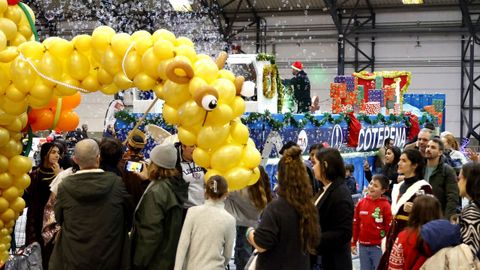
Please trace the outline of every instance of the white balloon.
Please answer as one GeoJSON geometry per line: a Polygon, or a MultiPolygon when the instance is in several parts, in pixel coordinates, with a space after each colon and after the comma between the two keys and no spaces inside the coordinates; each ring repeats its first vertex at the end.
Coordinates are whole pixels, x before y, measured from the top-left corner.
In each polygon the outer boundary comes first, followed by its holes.
{"type": "Polygon", "coordinates": [[[252,97],[255,93],[255,83],[251,81],[245,81],[243,84],[240,94],[245,97],[252,97]]]}

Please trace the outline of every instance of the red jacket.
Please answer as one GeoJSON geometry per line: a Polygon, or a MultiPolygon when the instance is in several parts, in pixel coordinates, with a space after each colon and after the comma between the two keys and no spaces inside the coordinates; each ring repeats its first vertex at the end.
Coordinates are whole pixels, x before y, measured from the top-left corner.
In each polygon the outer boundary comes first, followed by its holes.
{"type": "MultiPolygon", "coordinates": [[[[418,270],[425,262],[430,256],[426,256],[419,251],[417,246],[418,232],[409,228],[407,228],[400,232],[392,249],[389,259],[389,270],[418,270]]],[[[425,244],[423,247],[426,254],[431,254],[429,247],[425,244]]]]}
{"type": "Polygon", "coordinates": [[[392,218],[391,207],[386,197],[381,197],[375,200],[371,199],[371,197],[367,195],[368,196],[360,200],[355,208],[353,227],[353,231],[352,246],[356,246],[357,241],[361,244],[370,246],[375,245],[380,245],[383,237],[386,236],[389,229],[392,218]]]}

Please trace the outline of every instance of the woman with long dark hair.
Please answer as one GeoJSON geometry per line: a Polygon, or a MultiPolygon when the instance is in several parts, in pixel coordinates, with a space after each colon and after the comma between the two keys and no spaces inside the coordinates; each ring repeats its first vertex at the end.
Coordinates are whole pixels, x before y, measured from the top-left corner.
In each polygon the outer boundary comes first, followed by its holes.
{"type": "Polygon", "coordinates": [[[386,249],[379,263],[378,269],[388,269],[389,259],[392,248],[399,233],[407,226],[409,215],[411,213],[414,199],[419,195],[432,194],[432,189],[428,181],[422,180],[424,175],[425,161],[420,151],[413,149],[405,149],[401,155],[398,165],[398,173],[404,176],[404,181],[398,184],[394,185],[392,192],[392,213],[393,217],[389,232],[388,231],[386,242],[386,249]]]}
{"type": "Polygon", "coordinates": [[[320,243],[317,247],[318,256],[315,263],[321,264],[323,270],[336,269],[352,269],[352,265],[350,243],[352,235],[354,208],[353,201],[349,190],[345,183],[345,168],[344,163],[339,151],[333,148],[324,148],[316,153],[314,169],[315,176],[323,185],[323,191],[315,198],[315,203],[319,216],[321,232],[320,243]]]}
{"type": "Polygon", "coordinates": [[[256,269],[290,269],[309,270],[310,266],[309,255],[315,253],[315,249],[318,244],[319,236],[318,214],[311,199],[312,188],[309,179],[304,162],[301,156],[301,149],[296,145],[285,150],[278,164],[278,177],[279,183],[278,198],[269,203],[263,212],[257,229],[249,228],[247,231],[247,238],[252,245],[256,248],[259,253],[256,265],[256,269]]]}
{"type": "MultiPolygon", "coordinates": [[[[385,152],[384,158],[384,162],[382,168],[382,174],[388,178],[389,182],[389,188],[385,194],[391,200],[391,192],[393,188],[393,185],[398,183],[397,180],[399,175],[398,172],[398,163],[400,159],[401,153],[400,147],[393,146],[387,146],[385,152]]],[[[369,167],[364,167],[366,179],[370,182],[372,178],[372,173],[369,167]]]]}

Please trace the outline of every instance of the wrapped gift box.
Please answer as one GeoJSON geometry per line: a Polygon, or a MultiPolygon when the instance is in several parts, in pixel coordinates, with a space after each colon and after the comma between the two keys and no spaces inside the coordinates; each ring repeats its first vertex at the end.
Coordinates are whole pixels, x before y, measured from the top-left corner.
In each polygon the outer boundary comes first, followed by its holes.
{"type": "Polygon", "coordinates": [[[346,96],[346,85],[343,83],[331,83],[330,86],[330,97],[334,98],[336,97],[345,98],[346,96]]]}
{"type": "Polygon", "coordinates": [[[376,76],[375,79],[375,88],[378,89],[382,89],[383,87],[383,77],[381,76],[376,76]]]}
{"type": "Polygon", "coordinates": [[[342,107],[342,111],[343,113],[347,113],[353,111],[353,105],[349,104],[343,104],[342,107]]]}
{"type": "Polygon", "coordinates": [[[435,108],[435,111],[438,112],[443,112],[444,108],[444,101],[440,99],[434,99],[433,98],[432,103],[435,108]]]}
{"type": "Polygon", "coordinates": [[[378,114],[382,111],[381,110],[380,102],[366,102],[365,104],[365,108],[366,114],[378,114]]]}
{"type": "Polygon", "coordinates": [[[334,82],[337,83],[345,83],[346,79],[346,76],[342,75],[337,75],[336,77],[335,75],[334,82]]]}
{"type": "Polygon", "coordinates": [[[336,97],[332,98],[332,104],[331,109],[332,107],[332,113],[340,113],[342,109],[342,101],[340,97],[336,97]]]}
{"type": "Polygon", "coordinates": [[[381,107],[385,106],[384,105],[384,94],[383,90],[379,89],[370,89],[369,92],[368,97],[368,101],[371,102],[379,102],[381,107]]]}
{"type": "Polygon", "coordinates": [[[347,91],[353,91],[355,90],[355,86],[356,86],[355,82],[356,77],[350,76],[346,76],[345,78],[345,82],[347,91]]]}
{"type": "Polygon", "coordinates": [[[394,109],[394,107],[395,101],[393,100],[387,100],[386,104],[386,108],[389,109],[394,109]]]}
{"type": "Polygon", "coordinates": [[[363,102],[365,98],[365,94],[364,87],[363,85],[358,85],[357,100],[357,104],[359,104],[363,102]]]}
{"type": "Polygon", "coordinates": [[[427,112],[433,114],[436,112],[435,109],[434,105],[427,105],[426,107],[425,105],[423,109],[427,112]]]}
{"type": "Polygon", "coordinates": [[[400,103],[395,103],[394,106],[394,113],[395,115],[399,115],[401,112],[401,108],[400,103]]]}

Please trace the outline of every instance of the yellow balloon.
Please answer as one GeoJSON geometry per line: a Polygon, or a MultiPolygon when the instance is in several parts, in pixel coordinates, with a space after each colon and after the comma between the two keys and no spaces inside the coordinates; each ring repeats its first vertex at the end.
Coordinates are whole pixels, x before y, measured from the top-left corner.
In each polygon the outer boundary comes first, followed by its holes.
{"type": "Polygon", "coordinates": [[[238,164],[241,158],[242,154],[242,147],[237,145],[224,145],[218,149],[213,152],[211,160],[211,164],[212,168],[221,171],[226,171],[232,168],[238,164]]]}
{"type": "Polygon", "coordinates": [[[0,96],[4,94],[5,94],[6,89],[10,84],[10,77],[9,72],[0,65],[0,96]]]}
{"type": "Polygon", "coordinates": [[[125,33],[118,33],[113,36],[113,37],[111,41],[111,45],[113,50],[117,56],[123,58],[127,50],[131,44],[131,40],[129,35],[125,33]]]}
{"type": "Polygon", "coordinates": [[[9,208],[0,215],[0,219],[5,223],[8,223],[13,220],[15,216],[15,212],[11,209],[9,208]]]}
{"type": "Polygon", "coordinates": [[[222,175],[223,174],[219,171],[213,169],[209,169],[206,173],[204,179],[206,183],[212,176],[218,175],[222,175]]]}
{"type": "Polygon", "coordinates": [[[224,144],[229,135],[230,128],[227,124],[223,126],[216,127],[210,126],[205,126],[200,129],[197,139],[197,146],[203,149],[210,150],[214,150],[224,144]]]}
{"type": "Polygon", "coordinates": [[[90,62],[86,56],[81,53],[75,50],[69,58],[67,64],[67,68],[70,76],[75,79],[78,80],[82,80],[86,78],[89,74],[90,72],[90,62]]]}
{"type": "Polygon", "coordinates": [[[176,38],[174,34],[171,32],[167,30],[163,29],[158,29],[160,30],[155,31],[152,36],[152,39],[155,43],[159,41],[160,40],[165,40],[171,42],[173,45],[176,41],[176,38]]]}
{"type": "Polygon", "coordinates": [[[100,26],[95,29],[92,34],[92,47],[96,50],[100,52],[104,52],[109,46],[111,40],[115,34],[115,31],[111,28],[107,26],[100,26]]]}
{"type": "Polygon", "coordinates": [[[5,17],[11,20],[16,24],[19,24],[23,13],[20,7],[16,5],[11,5],[6,11],[4,14],[5,17]]]}
{"type": "Polygon", "coordinates": [[[233,168],[227,172],[226,172],[224,176],[227,181],[228,185],[229,191],[239,190],[247,186],[251,177],[252,173],[252,171],[241,167],[235,167],[237,168],[233,168]]]}
{"type": "MultiPolygon", "coordinates": [[[[16,117],[14,121],[4,127],[11,131],[14,131],[19,132],[23,129],[24,125],[22,124],[24,124],[19,117],[16,117]]],[[[11,137],[9,142],[13,140],[12,139],[11,137]]]]}
{"type": "Polygon", "coordinates": [[[122,64],[121,60],[110,47],[108,47],[105,52],[103,56],[102,61],[101,63],[103,68],[112,75],[116,74],[118,72],[122,70],[121,64],[122,64]]]}
{"type": "Polygon", "coordinates": [[[1,30],[0,33],[0,51],[4,50],[7,46],[7,37],[5,35],[1,30]]]}
{"type": "Polygon", "coordinates": [[[12,62],[10,71],[12,78],[13,83],[17,89],[26,94],[30,89],[33,85],[35,81],[37,76],[35,72],[32,68],[29,63],[19,58],[12,62]]]}
{"type": "Polygon", "coordinates": [[[5,173],[0,173],[0,188],[2,189],[6,189],[12,186],[13,182],[13,178],[12,178],[11,174],[4,172],[5,173]]]}
{"type": "Polygon", "coordinates": [[[21,91],[12,84],[12,85],[9,86],[6,91],[6,97],[7,97],[14,102],[20,102],[26,99],[26,94],[21,91]]]}
{"type": "Polygon", "coordinates": [[[5,12],[9,6],[8,7],[8,3],[7,0],[0,0],[0,14],[5,12]]]}
{"type": "Polygon", "coordinates": [[[118,93],[119,89],[115,84],[111,84],[109,85],[104,86],[99,90],[103,93],[107,95],[112,95],[118,93]]]}
{"type": "Polygon", "coordinates": [[[9,164],[9,171],[12,175],[19,176],[23,174],[28,173],[32,167],[32,161],[27,157],[19,155],[18,155],[11,158],[9,164]]]}
{"type": "Polygon", "coordinates": [[[234,99],[236,95],[236,91],[235,86],[232,82],[226,79],[220,78],[216,80],[215,80],[212,86],[218,91],[219,95],[219,97],[218,102],[223,103],[231,103],[234,99]]]}
{"type": "Polygon", "coordinates": [[[134,77],[142,71],[142,59],[137,52],[133,51],[128,54],[128,55],[125,61],[125,71],[128,78],[133,80],[134,77]]]}
{"type": "Polygon", "coordinates": [[[26,42],[27,42],[27,38],[23,36],[20,32],[17,32],[15,36],[10,42],[10,46],[18,46],[26,42]]]}
{"type": "Polygon", "coordinates": [[[163,100],[164,99],[163,94],[163,84],[158,84],[153,88],[155,89],[153,89],[155,93],[158,98],[163,100]]]}
{"type": "Polygon", "coordinates": [[[249,169],[253,169],[259,166],[261,161],[261,155],[259,151],[255,148],[248,145],[244,147],[242,162],[245,167],[249,169]]]}
{"type": "Polygon", "coordinates": [[[73,44],[68,41],[64,39],[58,38],[53,41],[49,47],[47,47],[48,51],[54,56],[59,58],[60,59],[65,59],[71,55],[73,51],[73,44]]]}
{"type": "Polygon", "coordinates": [[[211,155],[205,150],[201,148],[197,147],[193,152],[192,156],[195,163],[204,168],[208,168],[210,167],[210,163],[211,155]]]}
{"type": "Polygon", "coordinates": [[[166,103],[172,106],[177,107],[187,101],[192,99],[192,97],[189,92],[189,89],[187,84],[178,84],[171,81],[167,81],[164,86],[163,89],[163,96],[166,103]]]}
{"type": "MultiPolygon", "coordinates": [[[[10,134],[8,130],[2,127],[0,127],[0,147],[4,146],[9,142],[10,138],[10,134]]],[[[0,171],[1,169],[2,168],[0,164],[0,171]]],[[[1,164],[1,160],[0,162],[1,164]]],[[[7,161],[8,163],[8,160],[7,161]]]]}
{"type": "Polygon", "coordinates": [[[192,62],[196,60],[197,58],[196,52],[194,48],[190,46],[185,45],[181,45],[175,48],[175,52],[177,56],[184,56],[191,60],[192,62]]]}
{"type": "Polygon", "coordinates": [[[240,96],[236,96],[231,104],[232,111],[233,115],[233,118],[235,118],[239,117],[243,115],[245,111],[245,102],[240,96]]]}
{"type": "Polygon", "coordinates": [[[227,70],[220,70],[218,74],[220,79],[221,78],[226,79],[232,82],[234,82],[235,78],[235,76],[231,71],[227,70]]]}
{"type": "MultiPolygon", "coordinates": [[[[2,213],[6,211],[9,207],[9,203],[4,197],[0,197],[0,213],[2,213]]],[[[2,235],[4,236],[3,233],[2,235]]]]}
{"type": "Polygon", "coordinates": [[[23,190],[29,186],[31,181],[30,177],[28,174],[24,174],[20,176],[19,176],[14,179],[14,186],[18,188],[19,190],[23,190]]]}
{"type": "Polygon", "coordinates": [[[18,48],[15,46],[10,46],[5,49],[1,51],[0,52],[0,62],[4,63],[8,63],[14,60],[19,54],[18,48]]]}
{"type": "Polygon", "coordinates": [[[12,186],[6,189],[2,192],[2,197],[6,199],[6,200],[10,202],[16,199],[19,195],[19,190],[14,186],[12,186]]]}
{"type": "Polygon", "coordinates": [[[188,100],[179,107],[178,112],[180,119],[181,125],[186,126],[191,126],[200,125],[204,121],[206,112],[203,108],[199,107],[195,101],[193,100],[188,100]]]}
{"type": "Polygon", "coordinates": [[[8,40],[12,40],[15,36],[17,32],[17,26],[14,22],[9,19],[5,18],[0,18],[0,31],[4,31],[3,32],[8,40]]]}
{"type": "Polygon", "coordinates": [[[92,47],[92,38],[90,35],[82,34],[84,35],[79,35],[75,37],[72,41],[73,44],[75,49],[79,51],[84,53],[90,51],[92,47]]]}
{"type": "Polygon", "coordinates": [[[132,40],[134,40],[135,44],[135,49],[139,55],[143,55],[149,48],[153,46],[153,41],[152,43],[151,35],[149,32],[141,30],[136,32],[132,34],[132,40]]]}
{"type": "Polygon", "coordinates": [[[239,119],[231,124],[230,133],[235,143],[243,145],[244,144],[246,144],[249,137],[249,130],[239,119]]]}
{"type": "Polygon", "coordinates": [[[18,33],[19,33],[27,39],[29,39],[32,35],[31,27],[27,24],[20,24],[18,27],[18,33]]]}
{"type": "Polygon", "coordinates": [[[98,82],[102,84],[107,85],[113,82],[113,76],[108,72],[105,69],[101,68],[100,68],[97,73],[98,82]]]}
{"type": "Polygon", "coordinates": [[[54,90],[54,94],[57,96],[70,96],[75,94],[78,90],[72,87],[79,87],[81,83],[77,80],[76,80],[69,76],[70,75],[65,74],[61,80],[62,84],[58,84],[54,90]]]}
{"type": "Polygon", "coordinates": [[[135,85],[141,90],[149,90],[153,89],[156,84],[157,84],[156,80],[145,73],[143,72],[141,72],[135,76],[134,80],[133,80],[135,85]]]}
{"type": "Polygon", "coordinates": [[[171,106],[167,104],[164,104],[162,109],[162,113],[164,120],[168,123],[172,125],[175,125],[180,123],[180,118],[179,118],[177,110],[171,106]]]}
{"type": "Polygon", "coordinates": [[[52,88],[49,87],[44,84],[41,80],[37,80],[30,90],[30,95],[35,98],[41,100],[46,100],[48,103],[52,97],[53,93],[53,92],[52,88]]]}
{"type": "Polygon", "coordinates": [[[200,90],[202,88],[209,85],[201,78],[199,77],[194,77],[190,80],[189,85],[189,91],[192,96],[194,96],[195,92],[200,90]]]}
{"type": "Polygon", "coordinates": [[[10,158],[16,155],[17,155],[21,154],[22,150],[22,145],[18,142],[12,139],[10,139],[10,140],[5,146],[1,147],[0,148],[0,154],[4,155],[5,157],[10,158]]]}
{"type": "Polygon", "coordinates": [[[81,86],[82,88],[92,92],[98,91],[101,87],[99,81],[98,82],[97,72],[92,73],[92,71],[83,81],[82,79],[81,86]]]}
{"type": "Polygon", "coordinates": [[[133,81],[132,81],[126,76],[122,73],[117,73],[115,76],[113,81],[118,88],[121,89],[127,89],[133,87],[133,81]]]}
{"type": "MultiPolygon", "coordinates": [[[[58,80],[62,77],[63,72],[62,65],[61,61],[54,57],[49,51],[45,52],[38,66],[39,71],[43,74],[53,79],[58,80]]],[[[49,80],[44,79],[43,82],[47,85],[52,86],[55,84],[49,80]]]]}
{"type": "Polygon", "coordinates": [[[16,117],[16,116],[8,114],[2,109],[1,110],[1,105],[0,107],[0,125],[8,125],[14,121],[16,117]]]}
{"type": "Polygon", "coordinates": [[[16,212],[22,212],[25,207],[25,200],[24,202],[23,198],[18,197],[10,203],[10,208],[14,210],[16,212]]]}
{"type": "Polygon", "coordinates": [[[35,41],[29,41],[20,45],[19,48],[20,52],[27,58],[31,60],[40,60],[42,57],[46,48],[44,46],[42,43],[35,41]]]}
{"type": "Polygon", "coordinates": [[[168,78],[166,74],[166,67],[171,63],[173,59],[166,59],[168,60],[164,60],[160,61],[160,62],[157,68],[157,73],[160,78],[165,81],[169,79],[168,78]]]}
{"type": "Polygon", "coordinates": [[[27,104],[25,100],[23,101],[17,102],[13,101],[7,97],[4,97],[2,101],[0,106],[3,110],[5,112],[8,114],[13,115],[19,115],[26,111],[27,107],[27,104]]]}
{"type": "MultiPolygon", "coordinates": [[[[21,140],[23,137],[22,133],[21,132],[9,131],[9,135],[11,139],[12,138],[17,141],[21,140]]],[[[22,125],[25,123],[21,120],[22,121],[22,125]]],[[[28,120],[28,114],[27,116],[27,122],[28,120]]],[[[26,126],[26,121],[25,124],[26,126]]]]}
{"type": "Polygon", "coordinates": [[[210,59],[200,59],[195,62],[195,63],[193,67],[195,76],[201,77],[203,79],[208,83],[210,83],[217,79],[218,75],[218,68],[214,61],[210,59]]]}
{"type": "Polygon", "coordinates": [[[233,112],[230,106],[229,106],[225,104],[218,104],[217,108],[212,111],[208,113],[206,123],[208,125],[221,126],[226,124],[233,120],[233,112]]]}
{"type": "Polygon", "coordinates": [[[249,184],[249,186],[254,184],[259,180],[261,175],[260,172],[259,168],[258,167],[253,169],[251,178],[249,180],[248,186],[249,184]]]}
{"type": "Polygon", "coordinates": [[[178,127],[178,137],[180,141],[183,144],[189,146],[195,145],[196,141],[196,134],[193,132],[183,127],[178,127]]]}
{"type": "Polygon", "coordinates": [[[189,38],[185,37],[182,36],[182,37],[177,38],[175,44],[178,47],[183,45],[194,48],[194,44],[189,38]]]}
{"type": "Polygon", "coordinates": [[[158,76],[157,72],[157,68],[160,62],[160,61],[156,56],[153,48],[150,48],[143,54],[142,59],[142,64],[144,72],[151,77],[156,79],[158,76]]]}
{"type": "Polygon", "coordinates": [[[171,41],[165,40],[160,39],[154,43],[153,49],[156,56],[159,60],[164,60],[173,58],[175,56],[174,51],[175,48],[171,41]]]}

